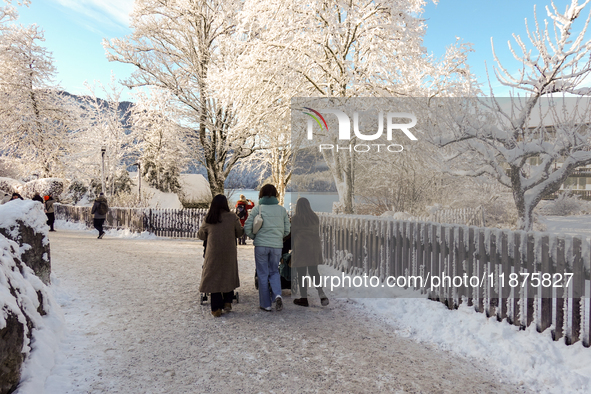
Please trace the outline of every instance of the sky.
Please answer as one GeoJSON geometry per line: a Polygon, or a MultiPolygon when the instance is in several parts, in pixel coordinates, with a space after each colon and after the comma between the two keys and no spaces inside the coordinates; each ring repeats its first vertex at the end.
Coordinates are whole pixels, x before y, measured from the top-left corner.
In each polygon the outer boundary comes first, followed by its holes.
{"type": "MultiPolygon", "coordinates": [[[[112,72],[117,80],[128,78],[133,71],[133,66],[107,61],[101,40],[122,37],[131,33],[128,16],[133,7],[133,0],[33,0],[28,8],[20,7],[20,23],[28,25],[34,23],[45,29],[45,46],[53,53],[54,63],[58,71],[56,81],[66,90],[75,94],[83,94],[88,92],[84,85],[85,81],[91,84],[97,80],[105,85],[109,84],[112,72]]],[[[549,4],[549,0],[442,0],[435,4],[428,1],[423,16],[428,26],[424,42],[427,51],[438,57],[442,56],[446,47],[460,38],[462,42],[471,43],[474,50],[469,56],[469,64],[478,81],[487,87],[486,62],[495,94],[506,95],[508,91],[495,81],[492,69],[494,62],[490,41],[493,36],[498,57],[513,72],[518,71],[518,64],[514,62],[507,46],[513,32],[526,39],[525,18],[533,26],[533,6],[538,3],[537,12],[541,19],[547,18],[544,7],[549,4]]],[[[131,99],[130,91],[126,89],[123,93],[122,100],[131,99]]],[[[560,12],[564,10],[566,0],[558,0],[560,12]]]]}

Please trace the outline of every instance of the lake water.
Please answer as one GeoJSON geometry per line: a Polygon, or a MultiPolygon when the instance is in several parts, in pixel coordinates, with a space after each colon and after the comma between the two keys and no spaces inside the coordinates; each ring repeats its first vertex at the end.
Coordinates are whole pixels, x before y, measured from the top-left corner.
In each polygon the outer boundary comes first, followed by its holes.
{"type": "MultiPolygon", "coordinates": [[[[317,212],[332,212],[332,207],[333,203],[338,201],[338,193],[293,193],[289,192],[286,193],[284,205],[289,211],[292,204],[294,208],[298,198],[303,197],[307,198],[310,202],[312,209],[317,212]]],[[[258,196],[259,192],[257,190],[247,189],[236,189],[232,190],[226,190],[226,196],[229,196],[230,204],[233,207],[239,198],[240,194],[244,194],[246,198],[258,203],[258,196]]]]}

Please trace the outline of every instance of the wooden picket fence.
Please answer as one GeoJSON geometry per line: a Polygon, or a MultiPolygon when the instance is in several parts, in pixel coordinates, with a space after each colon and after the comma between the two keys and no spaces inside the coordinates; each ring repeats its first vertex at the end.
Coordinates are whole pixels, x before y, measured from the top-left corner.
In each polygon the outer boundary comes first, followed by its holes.
{"type": "Polygon", "coordinates": [[[486,216],[484,207],[480,206],[476,208],[453,208],[439,209],[432,214],[427,216],[417,217],[412,218],[412,220],[419,221],[427,221],[431,222],[455,224],[471,225],[481,227],[486,227],[485,216],[486,216]]]}
{"type": "Polygon", "coordinates": [[[551,327],[554,340],[564,338],[567,345],[581,340],[587,348],[590,343],[588,324],[591,319],[591,310],[585,292],[586,281],[590,279],[590,244],[587,239],[543,233],[515,231],[416,221],[401,221],[380,217],[321,214],[321,233],[325,263],[348,274],[376,276],[384,280],[390,276],[420,276],[426,279],[446,274],[451,280],[431,291],[428,279],[416,290],[428,294],[429,298],[442,302],[450,308],[457,308],[460,303],[466,302],[478,311],[523,328],[535,323],[539,333],[551,327]],[[453,277],[477,277],[483,285],[475,287],[460,285],[453,277]],[[509,283],[512,276],[518,280],[509,283]],[[566,274],[573,274],[568,280],[566,274]],[[500,286],[502,278],[504,286],[500,286]]]}
{"type": "MultiPolygon", "coordinates": [[[[134,232],[142,232],[146,231],[162,237],[171,237],[196,238],[200,226],[207,212],[207,209],[163,209],[141,208],[110,208],[105,221],[105,228],[120,229],[128,229],[134,232]]],[[[67,205],[55,204],[56,219],[74,222],[84,223],[89,227],[93,227],[93,217],[90,207],[78,207],[67,205]]]]}
{"type": "MultiPolygon", "coordinates": [[[[390,276],[420,276],[425,279],[423,286],[414,288],[453,309],[465,302],[478,311],[523,328],[535,324],[540,333],[550,328],[555,341],[563,338],[568,345],[580,340],[589,348],[591,311],[585,285],[591,277],[590,268],[591,246],[589,240],[565,235],[507,230],[420,221],[402,221],[384,217],[320,214],[322,244],[325,263],[348,274],[376,276],[384,280],[390,276]],[[480,286],[452,286],[454,278],[478,278],[480,286]],[[429,279],[443,274],[451,279],[431,291],[429,279]],[[532,278],[539,276],[540,286],[534,286],[532,278]],[[517,282],[510,283],[511,275],[517,278],[517,282]],[[565,287],[567,274],[571,275],[565,287]]],[[[106,228],[127,229],[136,232],[148,231],[159,236],[195,238],[207,211],[203,209],[159,209],[111,208],[106,219],[106,228]]],[[[88,227],[92,227],[90,208],[55,204],[56,219],[85,223],[88,227]]]]}

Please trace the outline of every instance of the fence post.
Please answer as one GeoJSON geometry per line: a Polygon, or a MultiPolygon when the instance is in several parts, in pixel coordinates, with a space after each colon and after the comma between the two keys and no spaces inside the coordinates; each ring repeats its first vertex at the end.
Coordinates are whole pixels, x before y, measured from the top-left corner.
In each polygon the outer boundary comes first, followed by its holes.
{"type": "MultiPolygon", "coordinates": [[[[485,241],[485,237],[484,230],[478,227],[478,248],[477,271],[477,275],[480,281],[484,282],[485,278],[485,264],[486,258],[485,241]]],[[[480,312],[484,312],[484,295],[485,293],[481,287],[475,288],[475,297],[477,300],[475,307],[476,311],[480,312]]]]}
{"type": "MultiPolygon", "coordinates": [[[[464,226],[459,226],[457,229],[456,243],[456,247],[455,247],[457,259],[456,262],[456,270],[457,274],[463,277],[466,272],[466,255],[464,233],[464,226]]],[[[466,290],[467,290],[463,281],[459,288],[457,288],[457,303],[458,307],[463,301],[463,298],[466,294],[466,290]]]]}
{"type": "MultiPolygon", "coordinates": [[[[559,288],[556,288],[556,313],[554,325],[554,329],[552,333],[553,340],[556,341],[563,337],[564,333],[563,329],[564,323],[564,312],[568,302],[564,301],[568,299],[568,291],[566,287],[559,288]]],[[[556,253],[555,272],[558,273],[564,277],[566,271],[565,240],[563,237],[558,237],[556,243],[556,253]]]]}
{"type": "Polygon", "coordinates": [[[487,280],[486,284],[487,288],[486,294],[487,302],[487,317],[492,317],[490,316],[496,315],[496,308],[498,304],[498,295],[496,291],[495,280],[496,276],[497,254],[497,245],[496,234],[494,230],[490,230],[489,239],[489,246],[487,276],[487,280]]]}
{"type": "Polygon", "coordinates": [[[447,271],[450,278],[450,282],[447,288],[447,305],[449,309],[456,309],[457,305],[454,299],[454,295],[455,291],[453,283],[453,280],[456,274],[457,255],[457,251],[455,247],[454,238],[454,228],[450,226],[446,226],[446,234],[445,238],[447,261],[447,271]]]}
{"type": "Polygon", "coordinates": [[[506,231],[502,231],[500,234],[501,238],[500,245],[501,243],[501,254],[500,256],[501,262],[498,266],[504,280],[498,285],[502,286],[500,289],[500,306],[497,316],[499,322],[508,317],[508,301],[511,289],[508,283],[510,273],[509,248],[508,235],[506,231]]]}
{"type": "MultiPolygon", "coordinates": [[[[441,275],[442,271],[441,256],[441,238],[442,228],[441,224],[434,225],[433,238],[434,247],[433,252],[433,261],[434,271],[436,275],[441,275]]],[[[441,299],[441,287],[442,289],[441,282],[439,288],[435,290],[436,293],[435,300],[440,301],[441,299]]]]}
{"type": "MultiPolygon", "coordinates": [[[[542,332],[552,325],[552,288],[549,286],[544,286],[544,282],[541,282],[542,287],[541,292],[541,313],[540,320],[537,325],[537,331],[542,332]]],[[[549,250],[550,242],[549,236],[546,235],[541,238],[541,276],[546,275],[544,274],[552,275],[552,268],[553,266],[552,257],[549,250]]]]}
{"type": "Polygon", "coordinates": [[[526,309],[526,327],[528,327],[532,322],[534,318],[534,295],[537,289],[533,287],[531,279],[531,275],[535,270],[535,239],[533,233],[529,233],[525,236],[527,237],[527,257],[526,262],[527,272],[529,275],[527,278],[527,283],[525,287],[527,288],[526,309]]]}
{"type": "Polygon", "coordinates": [[[572,292],[571,304],[572,312],[569,317],[570,332],[566,340],[566,344],[569,345],[576,342],[580,339],[581,327],[581,298],[585,287],[584,276],[584,270],[582,256],[582,242],[580,237],[572,237],[572,243],[571,258],[567,260],[569,264],[568,268],[572,274],[571,286],[572,292]]]}
{"type": "MultiPolygon", "coordinates": [[[[416,270],[417,270],[415,275],[423,277],[424,273],[424,246],[423,241],[424,243],[423,235],[424,233],[425,223],[421,222],[417,222],[416,237],[416,270]]],[[[414,289],[417,290],[419,289],[419,283],[415,282],[415,286],[414,289]]]]}
{"type": "Polygon", "coordinates": [[[427,279],[433,274],[432,267],[432,250],[431,237],[432,225],[428,223],[424,223],[423,228],[423,237],[424,249],[424,259],[423,263],[424,267],[425,281],[423,288],[423,294],[429,294],[427,279]]]}

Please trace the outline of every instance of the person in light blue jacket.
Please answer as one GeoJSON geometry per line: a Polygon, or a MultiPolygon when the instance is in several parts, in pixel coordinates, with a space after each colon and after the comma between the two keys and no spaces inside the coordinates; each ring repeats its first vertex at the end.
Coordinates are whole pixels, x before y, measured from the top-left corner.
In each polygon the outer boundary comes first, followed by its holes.
{"type": "Polygon", "coordinates": [[[271,184],[266,184],[259,190],[259,205],[253,208],[244,225],[244,230],[247,236],[254,240],[255,252],[255,261],[259,284],[259,300],[260,308],[266,311],[270,311],[273,300],[277,311],[282,310],[283,306],[281,295],[281,281],[278,268],[281,257],[281,253],[283,246],[283,240],[290,232],[290,222],[286,209],[279,205],[277,189],[271,184]],[[262,212],[263,224],[257,233],[253,235],[253,223],[259,212],[262,212]]]}

